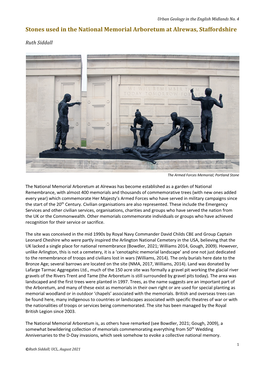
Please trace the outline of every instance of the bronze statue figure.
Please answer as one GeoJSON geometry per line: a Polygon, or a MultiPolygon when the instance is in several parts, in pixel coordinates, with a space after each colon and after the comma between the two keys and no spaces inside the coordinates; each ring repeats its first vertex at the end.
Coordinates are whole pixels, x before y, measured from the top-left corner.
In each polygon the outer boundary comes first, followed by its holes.
{"type": "Polygon", "coordinates": [[[61,141],[62,149],[62,150],[66,150],[66,142],[67,134],[69,130],[68,117],[68,113],[69,109],[68,108],[73,106],[77,104],[78,105],[82,104],[79,102],[69,103],[71,99],[71,95],[67,93],[68,94],[65,94],[63,99],[58,105],[58,111],[59,117],[57,123],[57,128],[56,126],[57,133],[55,141],[55,150],[60,150],[59,145],[61,141]]]}
{"type": "Polygon", "coordinates": [[[206,88],[205,93],[206,97],[195,97],[193,93],[193,89],[190,90],[190,91],[192,95],[192,100],[199,101],[201,102],[201,132],[202,142],[210,142],[210,138],[212,129],[212,119],[213,119],[211,110],[214,105],[219,106],[217,107],[223,108],[222,98],[222,94],[219,95],[219,102],[214,98],[211,97],[212,91],[210,88],[206,88]]]}
{"type": "Polygon", "coordinates": [[[141,146],[148,147],[149,147],[149,137],[152,130],[153,123],[146,118],[147,117],[142,116],[139,110],[137,109],[135,113],[134,125],[130,127],[132,128],[131,129],[134,134],[134,146],[137,146],[137,138],[136,131],[139,130],[139,134],[141,141],[141,146]],[[137,125],[138,124],[142,127],[138,128],[137,129],[137,125]]]}
{"type": "Polygon", "coordinates": [[[172,112],[174,113],[171,113],[171,118],[173,122],[173,130],[176,129],[176,133],[180,132],[181,130],[180,139],[180,151],[189,151],[190,149],[190,137],[194,128],[193,123],[186,118],[182,117],[179,117],[176,112],[172,112]]]}

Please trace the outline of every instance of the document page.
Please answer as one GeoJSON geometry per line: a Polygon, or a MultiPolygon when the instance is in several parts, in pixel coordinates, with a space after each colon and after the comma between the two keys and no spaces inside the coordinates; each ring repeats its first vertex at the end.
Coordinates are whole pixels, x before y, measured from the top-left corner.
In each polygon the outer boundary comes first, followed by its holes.
{"type": "Polygon", "coordinates": [[[256,92],[260,92],[263,86],[260,6],[252,10],[229,2],[204,4],[192,1],[184,4],[136,2],[129,4],[120,1],[97,3],[35,3],[27,1],[16,8],[20,15],[14,26],[10,26],[11,8],[8,4],[9,21],[4,21],[2,28],[4,47],[3,76],[6,95],[3,124],[5,139],[14,134],[12,143],[4,141],[2,155],[4,174],[1,185],[3,209],[2,230],[3,267],[1,274],[3,372],[111,372],[263,372],[262,351],[263,278],[261,265],[263,257],[261,233],[263,229],[262,168],[261,159],[263,128],[261,124],[261,102],[255,102],[256,92]]]}

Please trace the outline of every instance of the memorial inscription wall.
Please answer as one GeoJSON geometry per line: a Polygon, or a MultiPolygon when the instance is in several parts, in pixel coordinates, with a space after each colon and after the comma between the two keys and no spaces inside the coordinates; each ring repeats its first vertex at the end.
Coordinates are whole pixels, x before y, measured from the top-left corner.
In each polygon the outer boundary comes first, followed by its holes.
{"type": "MultiPolygon", "coordinates": [[[[201,103],[192,100],[190,91],[192,87],[196,97],[204,95],[205,88],[210,87],[213,91],[212,96],[218,99],[220,92],[223,96],[223,109],[213,108],[213,127],[211,141],[215,143],[214,149],[225,153],[227,158],[239,158],[239,57],[222,56],[116,55],[87,55],[87,91],[82,91],[81,79],[83,74],[81,56],[26,56],[26,73],[27,77],[26,92],[26,114],[27,156],[38,156],[39,152],[54,147],[57,117],[57,104],[68,89],[73,101],[81,101],[83,105],[71,109],[69,117],[70,123],[70,132],[68,138],[73,147],[81,146],[81,137],[86,136],[86,148],[117,149],[133,145],[133,135],[129,128],[133,123],[136,110],[153,122],[152,132],[149,139],[150,146],[160,137],[170,132],[172,125],[170,114],[175,111],[192,122],[194,126],[191,142],[201,142],[200,125],[201,103]]],[[[179,134],[163,145],[163,148],[179,148],[179,134]]]]}

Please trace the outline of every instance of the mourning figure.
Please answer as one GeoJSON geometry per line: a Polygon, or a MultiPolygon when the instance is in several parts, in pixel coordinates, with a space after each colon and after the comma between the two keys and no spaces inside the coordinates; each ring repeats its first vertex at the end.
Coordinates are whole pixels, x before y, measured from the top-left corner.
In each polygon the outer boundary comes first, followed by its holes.
{"type": "Polygon", "coordinates": [[[134,134],[134,146],[137,146],[137,136],[136,131],[139,130],[139,134],[141,142],[141,146],[148,147],[149,147],[149,137],[152,130],[153,123],[146,118],[147,117],[142,116],[139,110],[137,109],[135,113],[135,117],[133,127],[132,125],[131,129],[134,134]],[[139,126],[141,127],[137,128],[137,124],[141,125],[139,126]]]}
{"type": "Polygon", "coordinates": [[[75,105],[79,105],[82,103],[80,102],[69,103],[71,100],[71,95],[67,93],[68,94],[65,94],[63,99],[58,105],[58,112],[59,116],[56,129],[57,131],[55,142],[55,147],[54,149],[58,151],[60,149],[59,147],[60,141],[62,146],[62,150],[67,150],[66,145],[66,141],[68,130],[69,132],[68,115],[69,107],[71,107],[75,105]]]}
{"type": "Polygon", "coordinates": [[[214,98],[211,97],[212,91],[210,88],[206,88],[205,93],[206,97],[195,97],[192,88],[190,91],[192,95],[192,100],[199,101],[201,102],[201,134],[202,142],[210,142],[210,138],[212,129],[212,123],[213,119],[211,110],[214,105],[219,106],[217,107],[223,108],[222,98],[222,94],[219,95],[219,102],[214,98]]]}
{"type": "Polygon", "coordinates": [[[190,149],[190,137],[194,128],[193,123],[186,118],[182,117],[179,117],[176,112],[172,112],[174,113],[171,113],[171,118],[173,122],[173,130],[176,130],[176,133],[181,132],[180,137],[180,151],[189,151],[190,149]]]}
{"type": "Polygon", "coordinates": [[[154,158],[156,153],[157,154],[160,147],[165,141],[167,141],[173,136],[177,133],[177,129],[175,127],[169,134],[162,137],[158,139],[155,143],[151,145],[151,147],[138,146],[134,146],[131,148],[128,147],[123,149],[124,154],[125,153],[131,153],[135,155],[138,158],[142,160],[148,161],[154,164],[156,163],[154,159],[153,161],[153,156],[154,158]]]}

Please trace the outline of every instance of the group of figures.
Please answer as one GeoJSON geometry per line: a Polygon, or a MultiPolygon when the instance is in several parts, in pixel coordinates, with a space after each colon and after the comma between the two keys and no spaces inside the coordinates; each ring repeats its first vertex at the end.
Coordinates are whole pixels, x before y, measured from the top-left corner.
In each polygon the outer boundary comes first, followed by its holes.
{"type": "MultiPolygon", "coordinates": [[[[205,97],[195,97],[192,88],[191,90],[192,100],[201,102],[201,134],[202,142],[210,142],[211,133],[212,129],[212,113],[211,108],[215,105],[221,108],[223,107],[222,98],[221,93],[219,96],[219,102],[215,99],[211,97],[212,91],[209,87],[205,91],[205,97]]],[[[171,113],[172,127],[172,136],[180,132],[180,151],[186,151],[190,150],[190,137],[192,133],[194,127],[192,122],[186,118],[178,116],[176,112],[171,113]],[[176,128],[176,132],[174,131],[176,128]]],[[[137,130],[138,130],[141,142],[141,146],[147,148],[149,147],[149,137],[152,130],[153,125],[152,121],[148,120],[146,117],[142,116],[138,109],[135,114],[134,125],[130,129],[134,135],[134,140],[133,147],[137,147],[138,141],[137,130]],[[141,126],[138,129],[137,125],[137,124],[141,126]]]]}
{"type": "MultiPolygon", "coordinates": [[[[149,139],[153,125],[152,121],[141,115],[140,111],[137,109],[135,116],[134,122],[130,129],[133,133],[134,137],[133,148],[123,148],[123,153],[133,153],[137,158],[155,163],[155,161],[150,160],[149,157],[158,151],[160,147],[164,142],[169,140],[173,136],[180,132],[180,151],[190,151],[190,138],[194,127],[192,122],[186,118],[178,116],[176,112],[171,113],[172,126],[172,130],[169,134],[159,138],[156,142],[149,147],[149,139]],[[139,131],[141,146],[138,146],[138,140],[137,131],[139,131]]],[[[195,97],[192,89],[190,89],[192,100],[201,102],[201,133],[202,143],[206,142],[210,142],[212,127],[212,113],[211,109],[215,105],[221,108],[223,107],[222,98],[222,94],[219,95],[219,102],[214,98],[211,97],[212,91],[209,87],[205,91],[205,97],[195,97]]],[[[55,141],[55,150],[59,150],[60,142],[62,146],[61,150],[66,150],[66,138],[69,130],[68,115],[69,107],[82,104],[79,102],[70,103],[71,99],[71,95],[66,93],[63,99],[58,106],[58,111],[59,117],[57,123],[57,133],[55,141]]]]}

